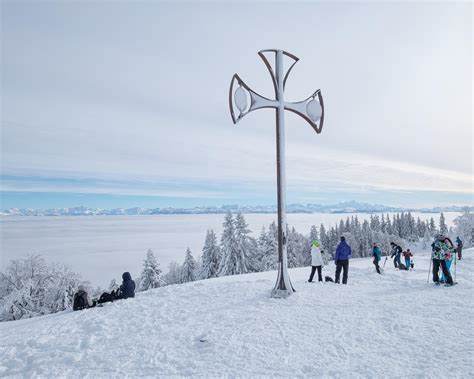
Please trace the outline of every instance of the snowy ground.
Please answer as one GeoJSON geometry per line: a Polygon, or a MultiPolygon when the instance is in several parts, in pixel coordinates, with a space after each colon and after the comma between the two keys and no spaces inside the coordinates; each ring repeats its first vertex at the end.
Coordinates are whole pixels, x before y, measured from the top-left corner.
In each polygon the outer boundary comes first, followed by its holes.
{"type": "MultiPolygon", "coordinates": [[[[268,376],[296,377],[404,377],[463,378],[474,377],[473,295],[474,248],[464,252],[465,258],[457,264],[458,285],[453,287],[436,286],[427,283],[428,255],[419,253],[415,257],[415,271],[396,271],[389,259],[383,277],[376,274],[370,259],[351,260],[349,285],[306,283],[309,272],[308,268],[290,270],[290,274],[297,292],[286,300],[268,297],[276,276],[275,272],[228,277],[167,287],[139,294],[136,298],[113,303],[104,307],[77,312],[68,311],[43,317],[0,324],[0,376],[79,377],[197,376],[202,377],[238,376],[243,377],[268,376]]],[[[323,275],[334,275],[334,268],[333,264],[324,268],[323,275]]]]}
{"type": "MultiPolygon", "coordinates": [[[[82,275],[83,279],[106,288],[113,278],[119,279],[123,271],[130,271],[133,277],[138,276],[142,269],[142,263],[149,248],[153,250],[164,271],[168,272],[168,266],[171,261],[183,262],[187,247],[191,249],[195,258],[201,254],[207,230],[212,228],[220,237],[224,215],[218,214],[204,214],[200,215],[113,216],[100,216],[24,217],[6,216],[0,217],[0,270],[4,270],[11,260],[25,257],[31,254],[42,254],[49,262],[56,261],[69,264],[74,271],[82,275]]],[[[357,216],[361,221],[370,217],[369,213],[343,214],[315,213],[311,214],[288,214],[288,224],[295,227],[298,232],[308,235],[312,224],[319,226],[322,222],[328,228],[346,217],[357,216]]],[[[277,214],[250,214],[245,215],[254,236],[258,237],[263,225],[267,228],[269,224],[277,218],[277,214]]],[[[413,216],[425,220],[433,217],[438,223],[439,213],[422,213],[412,212],[413,216]]],[[[451,226],[459,213],[446,211],[445,216],[447,225],[451,226]]]]}

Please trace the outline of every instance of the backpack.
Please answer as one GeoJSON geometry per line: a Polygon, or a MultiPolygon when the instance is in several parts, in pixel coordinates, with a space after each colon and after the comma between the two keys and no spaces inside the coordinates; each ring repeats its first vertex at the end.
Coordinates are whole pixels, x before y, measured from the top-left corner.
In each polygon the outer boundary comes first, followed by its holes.
{"type": "Polygon", "coordinates": [[[83,291],[79,291],[74,295],[73,304],[73,311],[82,310],[86,308],[87,308],[87,293],[83,291]]]}

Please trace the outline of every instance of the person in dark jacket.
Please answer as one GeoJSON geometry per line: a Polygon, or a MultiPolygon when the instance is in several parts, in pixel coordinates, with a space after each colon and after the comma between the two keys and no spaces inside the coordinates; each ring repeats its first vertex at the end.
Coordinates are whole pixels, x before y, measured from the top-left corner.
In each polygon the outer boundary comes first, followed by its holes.
{"type": "Polygon", "coordinates": [[[377,273],[380,274],[381,274],[379,263],[381,259],[381,251],[376,242],[374,242],[373,245],[372,254],[374,258],[373,263],[375,265],[377,273]]]}
{"type": "Polygon", "coordinates": [[[133,281],[129,272],[124,272],[122,276],[123,281],[116,294],[116,299],[122,299],[133,298],[135,294],[135,282],[133,281]]]}
{"type": "Polygon", "coordinates": [[[456,250],[458,255],[458,259],[461,260],[462,258],[462,253],[463,243],[459,236],[456,239],[456,243],[457,245],[456,250]]]}
{"type": "Polygon", "coordinates": [[[347,284],[348,274],[349,263],[349,259],[352,253],[351,248],[347,243],[344,236],[341,236],[339,245],[337,246],[335,258],[336,269],[335,278],[335,282],[339,284],[340,274],[343,269],[343,278],[342,280],[343,284],[347,284]]]}
{"type": "Polygon", "coordinates": [[[394,258],[394,264],[395,268],[398,268],[400,266],[401,262],[401,258],[402,248],[393,242],[391,242],[391,258],[394,258]]]}

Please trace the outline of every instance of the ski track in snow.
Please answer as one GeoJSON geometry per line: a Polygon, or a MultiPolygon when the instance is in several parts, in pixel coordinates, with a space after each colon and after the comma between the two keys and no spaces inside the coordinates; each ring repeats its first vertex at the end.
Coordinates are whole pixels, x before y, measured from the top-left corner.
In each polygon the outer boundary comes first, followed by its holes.
{"type": "MultiPolygon", "coordinates": [[[[135,299],[119,301],[98,308],[77,312],[67,311],[37,318],[0,323],[0,377],[83,377],[90,378],[113,377],[317,377],[358,378],[404,377],[463,378],[474,377],[473,360],[474,354],[472,292],[473,288],[474,248],[464,251],[464,259],[457,264],[458,285],[449,288],[426,283],[430,255],[415,252],[415,269],[407,272],[394,269],[392,260],[388,259],[383,276],[376,274],[371,259],[350,260],[349,285],[345,286],[331,283],[306,283],[310,268],[291,269],[290,275],[297,292],[286,300],[269,298],[277,273],[272,272],[235,276],[170,286],[138,294],[135,299]]],[[[334,276],[335,265],[331,262],[323,270],[323,275],[334,276]]]]}

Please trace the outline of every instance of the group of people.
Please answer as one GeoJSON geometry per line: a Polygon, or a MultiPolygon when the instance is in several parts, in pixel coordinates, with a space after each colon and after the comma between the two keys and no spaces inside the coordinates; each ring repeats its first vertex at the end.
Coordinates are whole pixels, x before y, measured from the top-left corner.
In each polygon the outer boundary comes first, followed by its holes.
{"type": "Polygon", "coordinates": [[[79,285],[78,290],[75,294],[73,300],[73,311],[81,310],[94,307],[100,304],[107,302],[112,302],[115,300],[131,298],[135,297],[135,283],[132,279],[130,272],[124,272],[122,275],[122,283],[118,289],[110,292],[106,292],[102,293],[98,299],[92,299],[85,285],[79,285]]]}
{"type": "MultiPolygon", "coordinates": [[[[340,241],[336,249],[336,253],[334,261],[336,266],[335,279],[335,283],[340,283],[340,276],[342,270],[342,283],[347,284],[348,277],[349,261],[350,256],[351,258],[352,252],[351,248],[346,241],[344,236],[341,236],[340,241]]],[[[322,274],[322,268],[323,264],[322,253],[324,253],[320,248],[320,242],[317,240],[313,240],[311,249],[312,267],[310,276],[308,282],[313,282],[313,278],[317,269],[318,272],[318,281],[321,282],[323,281],[322,274]]],[[[327,276],[325,281],[332,281],[332,278],[327,276]]]]}
{"type": "MultiPolygon", "coordinates": [[[[456,249],[450,238],[439,234],[435,236],[435,240],[432,245],[433,282],[438,283],[442,283],[453,284],[453,280],[450,274],[450,268],[453,257],[456,252],[460,261],[462,258],[462,241],[458,236],[456,240],[457,245],[456,249]],[[441,278],[439,278],[440,267],[443,273],[441,278]]],[[[336,266],[335,279],[335,283],[340,283],[340,276],[342,270],[342,283],[347,285],[349,264],[349,259],[352,254],[351,248],[346,241],[344,236],[340,236],[340,242],[336,249],[334,261],[336,266]]],[[[407,270],[414,268],[413,255],[410,249],[404,250],[394,242],[391,242],[391,258],[393,258],[394,267],[403,270],[407,270]],[[400,261],[403,254],[405,265],[400,261]]],[[[323,282],[322,271],[323,262],[321,246],[319,240],[313,240],[311,250],[311,272],[308,282],[312,282],[317,269],[319,282],[323,282]]],[[[372,250],[373,262],[378,274],[382,273],[379,263],[382,257],[382,253],[376,242],[373,242],[372,250]]],[[[325,281],[333,281],[331,277],[326,276],[325,281]]]]}

